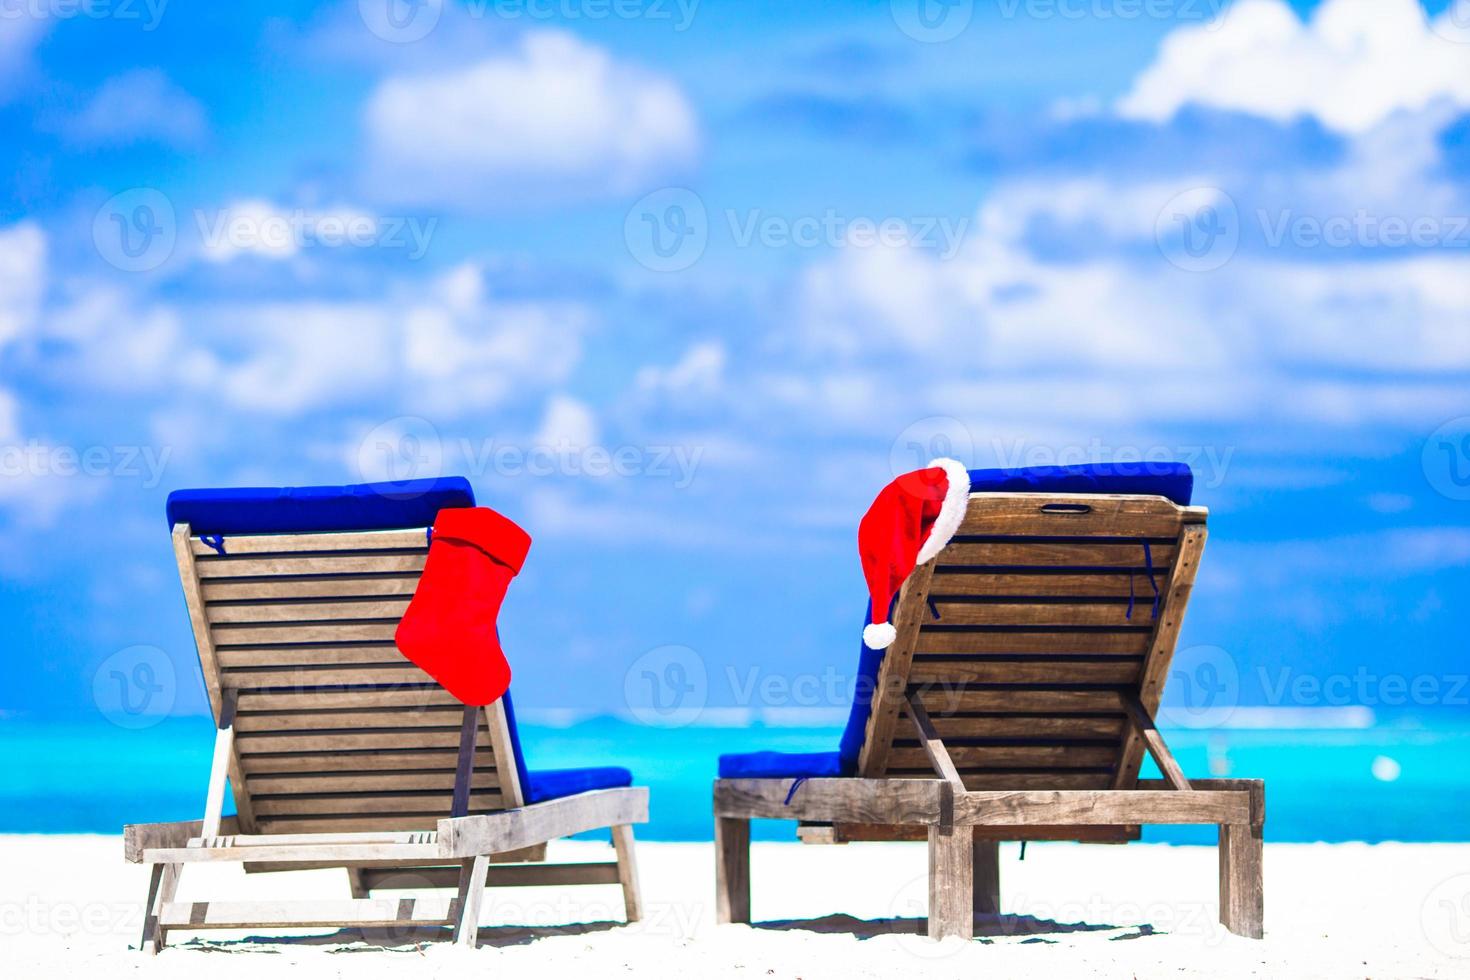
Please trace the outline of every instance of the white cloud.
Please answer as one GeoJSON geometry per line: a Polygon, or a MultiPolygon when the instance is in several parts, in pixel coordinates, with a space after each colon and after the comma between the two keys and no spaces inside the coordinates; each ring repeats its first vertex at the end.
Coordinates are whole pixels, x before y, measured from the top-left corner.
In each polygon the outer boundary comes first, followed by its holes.
{"type": "Polygon", "coordinates": [[[636,387],[645,392],[662,391],[672,393],[692,392],[706,394],[716,391],[721,385],[727,356],[724,346],[720,342],[710,341],[691,346],[676,363],[667,367],[649,365],[640,369],[636,377],[636,387]]]}
{"type": "Polygon", "coordinates": [[[1447,12],[1431,26],[1417,0],[1325,0],[1304,24],[1284,0],[1237,0],[1216,24],[1181,27],[1165,38],[1157,59],[1138,79],[1116,107],[1125,116],[1163,122],[1189,104],[1241,111],[1281,121],[1313,115],[1331,129],[1349,133],[1363,133],[1399,110],[1421,111],[1439,100],[1470,106],[1470,44],[1449,41],[1459,30],[1447,12]]]}
{"type": "Polygon", "coordinates": [[[381,83],[369,99],[365,113],[372,162],[371,182],[382,197],[408,204],[476,207],[597,198],[627,193],[683,170],[692,160],[699,139],[693,109],[674,82],[613,60],[608,53],[555,30],[523,34],[518,48],[468,67],[432,74],[394,76],[381,83]]]}
{"type": "Polygon", "coordinates": [[[40,227],[30,221],[0,229],[0,347],[31,329],[36,321],[47,284],[47,239],[40,227]]]}
{"type": "Polygon", "coordinates": [[[599,433],[596,415],[587,404],[564,394],[556,394],[549,400],[540,426],[532,441],[535,445],[556,448],[583,449],[598,444],[599,433]]]}
{"type": "Polygon", "coordinates": [[[233,302],[203,305],[143,304],[115,287],[85,287],[45,317],[44,334],[64,347],[47,361],[47,368],[93,386],[132,393],[187,393],[187,397],[263,416],[285,417],[307,411],[364,404],[406,407],[447,416],[490,407],[562,383],[580,358],[582,336],[594,319],[589,311],[577,303],[529,300],[503,301],[488,294],[480,267],[467,263],[430,282],[368,301],[306,300],[283,302],[233,302]]]}
{"type": "MultiPolygon", "coordinates": [[[[1153,222],[1178,187],[1090,179],[999,185],[981,210],[965,248],[949,262],[915,248],[847,249],[805,270],[797,286],[797,350],[814,358],[811,370],[765,376],[760,389],[783,409],[857,429],[958,411],[990,432],[1022,418],[1033,428],[1082,420],[1111,428],[1175,422],[1417,426],[1455,412],[1457,377],[1470,370],[1470,259],[1454,252],[1401,249],[1390,256],[1330,252],[1244,251],[1206,275],[1186,272],[1167,263],[1153,242],[1153,222]],[[1082,257],[1039,259],[1024,237],[1041,216],[1079,241],[1102,235],[1082,257]],[[925,379],[920,384],[892,383],[892,378],[925,379]]],[[[1340,191],[1315,190],[1317,206],[1351,215],[1347,172],[1312,176],[1311,181],[1340,191]]],[[[1437,197],[1419,175],[1406,174],[1401,190],[1418,203],[1437,197]]],[[[1296,198],[1297,189],[1288,185],[1271,207],[1296,198]]]]}
{"type": "Polygon", "coordinates": [[[138,69],[107,79],[81,110],[64,124],[65,134],[75,142],[91,145],[123,145],[142,142],[153,142],[180,148],[197,146],[209,130],[205,112],[200,102],[156,69],[138,69]]]}

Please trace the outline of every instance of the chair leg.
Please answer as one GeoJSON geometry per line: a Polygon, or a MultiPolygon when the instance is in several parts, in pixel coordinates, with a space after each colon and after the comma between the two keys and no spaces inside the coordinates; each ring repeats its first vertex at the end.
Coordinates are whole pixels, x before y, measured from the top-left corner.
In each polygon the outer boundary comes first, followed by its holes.
{"type": "Polygon", "coordinates": [[[1221,824],[1219,828],[1218,856],[1219,862],[1220,921],[1230,932],[1249,938],[1259,939],[1263,937],[1263,842],[1261,828],[1243,824],[1237,825],[1221,824]]]}
{"type": "Polygon", "coordinates": [[[615,848],[619,879],[622,889],[625,906],[625,918],[628,923],[634,923],[640,921],[643,915],[642,901],[634,845],[634,833],[631,825],[618,825],[611,828],[613,844],[615,848]]]}
{"type": "Polygon", "coordinates": [[[978,840],[973,843],[973,910],[975,915],[996,915],[1000,913],[999,851],[999,842],[992,840],[978,840]]]}
{"type": "Polygon", "coordinates": [[[928,848],[929,862],[928,881],[929,899],[928,936],[933,939],[941,939],[958,935],[965,940],[973,939],[974,889],[974,843],[972,828],[965,826],[944,828],[931,824],[928,829],[928,848]]]}
{"type": "Polygon", "coordinates": [[[176,896],[182,865],[178,864],[153,864],[151,868],[149,890],[144,912],[144,922],[139,949],[152,955],[158,953],[166,944],[167,929],[160,923],[161,913],[165,904],[173,901],[176,896]]]}
{"type": "Polygon", "coordinates": [[[749,863],[750,823],[749,818],[733,818],[717,817],[715,828],[716,868],[716,924],[749,923],[751,919],[749,863]]]}
{"type": "Polygon", "coordinates": [[[354,899],[361,899],[370,897],[370,892],[365,886],[361,869],[349,867],[345,869],[347,875],[350,893],[354,899]]]}
{"type": "Polygon", "coordinates": [[[474,948],[476,944],[483,896],[486,888],[489,859],[488,855],[478,855],[462,864],[458,893],[459,916],[453,939],[459,945],[474,948]]]}

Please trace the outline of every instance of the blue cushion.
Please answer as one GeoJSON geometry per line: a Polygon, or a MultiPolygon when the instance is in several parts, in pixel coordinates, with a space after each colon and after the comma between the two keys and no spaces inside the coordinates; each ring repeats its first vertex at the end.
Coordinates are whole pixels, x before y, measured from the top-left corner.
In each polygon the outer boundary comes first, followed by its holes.
{"type": "Polygon", "coordinates": [[[443,477],[430,479],[356,485],[283,488],[180,489],[169,494],[166,507],[169,526],[187,522],[195,535],[237,535],[241,534],[381,530],[431,526],[440,508],[474,506],[474,494],[467,480],[461,477],[443,477]]]}
{"type": "MultiPolygon", "coordinates": [[[[1193,475],[1187,464],[1168,462],[1138,462],[978,470],[969,471],[971,492],[1092,493],[1156,495],[1165,497],[1181,506],[1188,506],[1192,497],[1193,475]]],[[[841,775],[855,775],[869,716],[871,699],[885,651],[870,649],[860,641],[859,665],[854,700],[837,752],[841,775]]],[[[810,773],[780,773],[779,775],[815,775],[810,773]]],[[[871,623],[870,608],[863,624],[871,623]]]]}
{"type": "Polygon", "coordinates": [[[528,804],[572,795],[589,790],[631,786],[632,774],[622,767],[596,767],[528,772],[520,738],[511,694],[508,690],[501,699],[505,708],[512,752],[521,781],[523,797],[528,804]]]}
{"type": "Polygon", "coordinates": [[[575,795],[587,791],[631,786],[632,776],[629,770],[619,767],[592,767],[542,771],[526,773],[522,780],[525,799],[528,804],[575,795]]]}
{"type": "Polygon", "coordinates": [[[1193,480],[1192,472],[1186,464],[1169,462],[1119,462],[1069,466],[1043,466],[1023,468],[970,470],[971,492],[1093,493],[1155,495],[1166,497],[1178,505],[1187,506],[1191,500],[1193,480]]]}
{"type": "Polygon", "coordinates": [[[720,755],[719,760],[719,778],[801,778],[834,777],[844,774],[838,752],[792,753],[766,751],[749,753],[720,755]]]}

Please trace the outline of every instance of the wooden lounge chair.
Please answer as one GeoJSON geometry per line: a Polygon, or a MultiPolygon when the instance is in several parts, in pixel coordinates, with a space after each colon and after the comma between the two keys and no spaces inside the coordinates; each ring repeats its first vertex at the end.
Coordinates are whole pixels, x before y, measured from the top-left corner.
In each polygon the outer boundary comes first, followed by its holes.
{"type": "Polygon", "coordinates": [[[896,602],[896,641],[880,656],[868,650],[846,744],[853,756],[845,768],[835,753],[796,755],[761,753],[723,757],[715,791],[718,916],[720,922],[749,922],[749,819],[796,819],[802,841],[928,840],[930,937],[971,936],[974,913],[999,913],[998,841],[1044,839],[1117,842],[1138,838],[1140,824],[1218,824],[1220,922],[1234,934],[1261,938],[1263,782],[1243,779],[1186,779],[1153,723],[1206,537],[1206,510],[1147,494],[971,493],[961,527],[945,548],[908,578],[896,602]],[[1143,752],[1151,753],[1164,779],[1139,779],[1143,752]]]}
{"type": "Polygon", "coordinates": [[[397,651],[392,638],[425,563],[430,523],[440,507],[473,504],[467,482],[449,478],[406,490],[399,485],[271,491],[211,491],[202,505],[182,491],[181,510],[210,513],[224,500],[232,520],[278,533],[200,534],[185,521],[173,524],[173,542],[217,734],[202,820],[125,827],[126,859],[152,867],[141,948],[157,952],[172,927],[191,930],[318,926],[390,927],[453,926],[456,942],[474,945],[484,889],[488,886],[620,883],[628,922],[641,917],[631,824],[647,821],[647,789],[632,787],[628,771],[614,767],[529,773],[523,763],[510,695],[485,708],[466,708],[397,651]],[[346,868],[351,897],[333,901],[177,902],[174,895],[186,864],[241,861],[247,872],[346,868]],[[611,827],[615,862],[544,864],[548,840],[611,827]],[[448,901],[372,898],[378,888],[455,888],[448,901]],[[280,525],[331,526],[341,512],[355,530],[282,533],[280,525]],[[233,791],[236,816],[222,816],[226,785],[233,791]]]}

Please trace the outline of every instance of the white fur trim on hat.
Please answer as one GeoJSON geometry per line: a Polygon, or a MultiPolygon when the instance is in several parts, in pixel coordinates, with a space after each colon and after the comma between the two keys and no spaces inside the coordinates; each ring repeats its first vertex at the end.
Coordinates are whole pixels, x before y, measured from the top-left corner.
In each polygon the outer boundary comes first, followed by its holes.
{"type": "Polygon", "coordinates": [[[928,468],[939,467],[944,470],[947,478],[947,488],[940,512],[928,536],[917,555],[916,564],[921,565],[934,558],[949,542],[959,528],[966,514],[970,486],[969,471],[958,461],[947,458],[939,458],[930,462],[928,468]]]}
{"type": "Polygon", "coordinates": [[[884,649],[891,645],[896,639],[896,628],[889,623],[874,623],[866,626],[863,631],[863,638],[865,645],[871,649],[884,649]]]}

